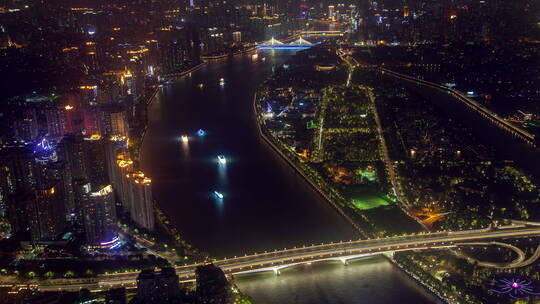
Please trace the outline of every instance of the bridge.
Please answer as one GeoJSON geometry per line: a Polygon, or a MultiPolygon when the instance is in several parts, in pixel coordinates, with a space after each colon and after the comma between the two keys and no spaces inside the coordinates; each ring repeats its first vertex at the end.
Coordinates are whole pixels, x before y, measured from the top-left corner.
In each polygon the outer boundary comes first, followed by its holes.
{"type": "MultiPolygon", "coordinates": [[[[279,274],[281,269],[302,264],[308,264],[321,261],[339,261],[346,265],[349,260],[381,254],[391,254],[401,251],[449,248],[464,246],[502,246],[508,249],[516,251],[518,257],[507,265],[484,264],[488,267],[509,268],[529,265],[540,256],[540,245],[532,256],[526,260],[524,252],[514,246],[498,242],[492,242],[497,239],[535,237],[540,235],[540,224],[535,223],[494,227],[483,229],[460,231],[449,231],[414,234],[382,238],[350,241],[297,247],[211,261],[217,266],[221,268],[227,275],[231,275],[269,271],[279,274]]],[[[138,272],[121,273],[104,275],[89,279],[66,279],[48,280],[43,283],[38,284],[38,288],[43,291],[74,290],[85,288],[96,291],[123,286],[132,287],[136,285],[136,279],[138,272]]],[[[200,264],[195,264],[175,267],[182,282],[190,282],[195,280],[195,270],[200,264]]]]}
{"type": "Polygon", "coordinates": [[[338,31],[303,31],[298,34],[291,37],[299,37],[297,40],[287,43],[278,40],[273,37],[269,40],[262,43],[257,47],[258,49],[285,50],[300,50],[307,49],[313,46],[314,44],[304,39],[303,37],[339,37],[344,35],[344,32],[338,31]]]}
{"type": "Polygon", "coordinates": [[[259,44],[258,49],[274,49],[272,50],[278,49],[287,50],[285,49],[292,50],[299,50],[311,48],[314,44],[306,40],[301,37],[296,40],[289,43],[284,43],[272,37],[270,40],[263,42],[260,46],[259,44]]]}

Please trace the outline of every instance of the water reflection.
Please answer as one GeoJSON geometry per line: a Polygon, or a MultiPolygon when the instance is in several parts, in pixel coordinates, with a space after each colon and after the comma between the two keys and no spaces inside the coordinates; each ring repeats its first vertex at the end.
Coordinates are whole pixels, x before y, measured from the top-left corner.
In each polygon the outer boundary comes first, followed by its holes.
{"type": "Polygon", "coordinates": [[[252,297],[255,303],[274,304],[290,303],[301,304],[359,303],[380,304],[415,304],[434,303],[435,299],[419,286],[413,284],[406,275],[398,271],[393,271],[393,266],[384,257],[372,257],[348,262],[349,266],[345,266],[339,261],[318,263],[297,266],[280,270],[281,275],[276,275],[272,272],[268,272],[236,276],[236,282],[241,290],[252,297]]]}

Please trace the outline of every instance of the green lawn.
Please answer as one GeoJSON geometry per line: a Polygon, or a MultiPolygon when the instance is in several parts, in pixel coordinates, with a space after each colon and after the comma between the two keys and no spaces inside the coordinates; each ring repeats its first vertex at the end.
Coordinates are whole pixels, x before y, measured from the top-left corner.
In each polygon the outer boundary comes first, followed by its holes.
{"type": "Polygon", "coordinates": [[[383,198],[383,197],[373,194],[365,194],[363,195],[358,195],[354,196],[351,200],[351,204],[352,204],[358,209],[363,210],[367,210],[377,208],[383,206],[387,206],[391,204],[392,202],[383,198]]]}

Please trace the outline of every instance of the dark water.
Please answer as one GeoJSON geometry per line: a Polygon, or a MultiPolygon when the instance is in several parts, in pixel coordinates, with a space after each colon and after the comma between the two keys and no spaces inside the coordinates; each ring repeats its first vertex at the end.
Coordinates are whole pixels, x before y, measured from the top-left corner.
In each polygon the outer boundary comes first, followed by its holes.
{"type": "Polygon", "coordinates": [[[313,303],[320,304],[348,303],[361,304],[385,304],[389,303],[412,304],[419,304],[436,303],[433,299],[422,295],[426,293],[403,273],[397,270],[388,261],[381,257],[372,257],[361,260],[349,262],[349,266],[343,266],[341,262],[328,262],[317,264],[299,266],[294,268],[281,270],[281,275],[277,276],[270,272],[254,274],[243,275],[236,278],[236,282],[240,289],[253,298],[255,303],[274,304],[309,304],[313,303]]]}
{"type": "MultiPolygon", "coordinates": [[[[159,205],[187,241],[215,257],[230,256],[298,245],[359,238],[357,233],[329,204],[322,199],[287,165],[259,139],[252,113],[253,95],[258,85],[270,75],[272,66],[282,64],[291,53],[260,53],[258,60],[245,55],[214,62],[165,88],[149,109],[149,127],[143,147],[143,169],[153,182],[153,194],[159,205]],[[227,165],[219,165],[216,157],[222,153],[227,159],[227,165]],[[179,138],[183,133],[190,137],[189,143],[182,143],[179,138]],[[224,194],[222,201],[212,194],[216,190],[224,194]],[[203,129],[207,132],[203,138],[196,135],[198,129],[203,129]],[[224,78],[226,83],[222,88],[218,83],[220,78],[224,78]],[[196,86],[200,83],[204,84],[203,90],[196,86]]],[[[411,287],[411,283],[385,260],[378,260],[375,264],[369,263],[348,274],[346,278],[353,281],[339,284],[337,279],[332,285],[317,281],[321,277],[345,278],[338,273],[344,268],[330,268],[306,274],[310,281],[303,281],[298,274],[290,280],[297,281],[299,294],[291,294],[284,290],[280,291],[282,297],[314,298],[322,289],[331,294],[342,294],[343,301],[331,303],[361,303],[356,301],[358,295],[368,296],[373,293],[385,293],[383,287],[379,290],[377,280],[387,277],[394,277],[392,283],[397,292],[388,294],[385,302],[365,302],[370,303],[401,303],[401,293],[406,292],[417,303],[426,303],[426,295],[411,287]],[[349,288],[350,284],[374,284],[369,288],[359,289],[349,288]]],[[[258,303],[278,303],[266,300],[268,288],[279,288],[264,277],[246,280],[243,284],[255,297],[258,303]]],[[[324,300],[320,302],[310,300],[302,303],[330,303],[324,300]]],[[[299,268],[293,271],[301,274],[305,269],[299,268]]]]}

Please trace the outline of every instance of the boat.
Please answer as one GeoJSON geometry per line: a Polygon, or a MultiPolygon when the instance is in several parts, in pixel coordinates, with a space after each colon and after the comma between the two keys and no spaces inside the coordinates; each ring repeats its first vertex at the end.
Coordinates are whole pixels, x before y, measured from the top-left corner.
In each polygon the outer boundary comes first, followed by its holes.
{"type": "Polygon", "coordinates": [[[189,140],[188,136],[186,135],[182,135],[181,138],[182,142],[188,142],[189,140]]]}
{"type": "Polygon", "coordinates": [[[214,191],[215,196],[220,199],[223,199],[224,197],[225,196],[221,193],[217,191],[214,191]]]}
{"type": "Polygon", "coordinates": [[[197,87],[202,89],[203,87],[204,89],[204,84],[203,83],[199,83],[197,86],[197,87]]]}
{"type": "Polygon", "coordinates": [[[225,156],[221,155],[219,155],[218,158],[219,163],[224,164],[226,164],[226,160],[225,156]]]}

